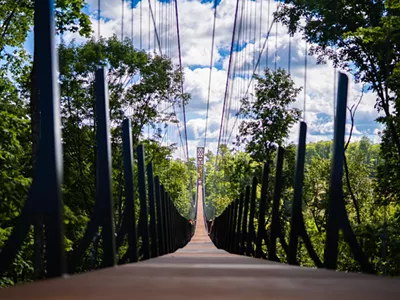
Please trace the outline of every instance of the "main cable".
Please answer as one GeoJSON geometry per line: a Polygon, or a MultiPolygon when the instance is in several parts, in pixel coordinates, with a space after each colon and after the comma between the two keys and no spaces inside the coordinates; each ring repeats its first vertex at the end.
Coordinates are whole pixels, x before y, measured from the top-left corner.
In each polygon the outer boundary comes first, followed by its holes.
{"type": "Polygon", "coordinates": [[[308,60],[308,45],[306,40],[305,45],[305,51],[304,68],[304,91],[303,108],[303,121],[306,122],[306,102],[307,84],[307,78],[308,60]]]}
{"type": "MultiPolygon", "coordinates": [[[[230,87],[230,94],[229,92],[230,100],[229,99],[230,103],[232,101],[233,93],[234,81],[236,77],[236,71],[238,63],[239,60],[240,62],[240,57],[238,60],[237,56],[239,55],[237,55],[239,48],[239,44],[241,39],[242,31],[243,20],[243,16],[244,4],[243,6],[244,1],[242,1],[241,14],[240,12],[239,26],[237,38],[236,48],[234,60],[235,58],[235,60],[232,78],[233,82],[230,87]]],[[[225,132],[227,132],[228,128],[228,126],[225,127],[225,132]]],[[[229,141],[229,138],[228,140],[225,140],[225,141],[228,145],[229,141]]],[[[240,94],[240,91],[238,89],[237,94],[241,95],[240,94]]],[[[239,67],[239,73],[240,71],[240,65],[239,67]]],[[[238,105],[238,109],[239,107],[241,105],[238,105]]]]}
{"type": "Polygon", "coordinates": [[[124,38],[124,8],[125,0],[121,0],[122,8],[121,23],[121,42],[123,42],[124,38]]]}
{"type": "MultiPolygon", "coordinates": [[[[276,21],[276,19],[275,17],[272,23],[271,23],[265,39],[264,42],[263,46],[258,58],[257,62],[253,71],[253,75],[247,87],[244,97],[246,97],[248,93],[250,86],[254,78],[254,75],[258,66],[259,62],[260,63],[262,55],[267,44],[269,36],[273,26],[276,21]]],[[[233,129],[236,124],[238,119],[238,115],[236,115],[233,127],[232,127],[233,129]]],[[[233,130],[231,130],[229,136],[228,141],[230,140],[232,133],[233,130]]],[[[276,12],[278,12],[280,7],[280,3],[279,6],[277,8],[276,12]]],[[[240,107],[239,111],[241,109],[240,107]]]]}
{"type": "MultiPolygon", "coordinates": [[[[269,27],[270,24],[270,10],[271,0],[268,0],[268,4],[267,17],[267,23],[269,27]]],[[[267,43],[266,56],[266,68],[268,68],[269,62],[269,46],[267,43]]]]}
{"type": "Polygon", "coordinates": [[[220,147],[221,137],[223,125],[225,110],[226,103],[226,99],[228,87],[229,78],[231,66],[233,49],[236,30],[236,25],[238,12],[239,0],[237,0],[236,3],[235,13],[233,29],[231,44],[230,54],[228,67],[227,78],[225,88],[224,102],[223,103],[222,113],[220,125],[219,136],[218,141],[216,158],[214,170],[214,183],[215,181],[216,169],[218,165],[219,151],[220,147]]]}
{"type": "Polygon", "coordinates": [[[148,0],[150,12],[152,18],[154,29],[155,34],[158,46],[160,53],[161,56],[162,54],[161,45],[159,35],[157,29],[156,22],[154,16],[154,15],[151,4],[151,0],[148,0]]]}
{"type": "Polygon", "coordinates": [[[214,14],[213,21],[212,40],[211,49],[210,68],[209,76],[208,91],[207,103],[206,116],[205,132],[204,143],[204,148],[206,148],[207,136],[208,124],[209,108],[211,89],[211,82],[212,78],[213,60],[214,46],[215,36],[216,20],[217,10],[217,0],[214,0],[214,14]]]}
{"type": "MultiPolygon", "coordinates": [[[[183,78],[182,73],[183,75],[182,65],[181,50],[180,35],[179,22],[179,18],[178,5],[177,0],[174,0],[175,4],[175,13],[176,21],[177,39],[178,47],[179,67],[181,75],[181,92],[182,98],[184,93],[183,84],[183,78]]],[[[184,121],[184,126],[185,140],[186,150],[187,162],[189,163],[188,141],[187,134],[187,128],[186,113],[185,102],[183,98],[182,99],[182,105],[184,121]]]]}

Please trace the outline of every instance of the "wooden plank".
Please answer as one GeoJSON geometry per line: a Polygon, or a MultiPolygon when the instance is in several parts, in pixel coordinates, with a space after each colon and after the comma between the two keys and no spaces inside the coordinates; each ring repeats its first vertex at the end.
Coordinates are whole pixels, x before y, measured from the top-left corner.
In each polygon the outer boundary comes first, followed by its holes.
{"type": "Polygon", "coordinates": [[[130,264],[60,279],[56,279],[18,286],[6,289],[0,290],[0,299],[39,299],[43,300],[52,299],[66,300],[77,299],[216,299],[377,299],[399,299],[400,287],[400,280],[398,279],[351,273],[347,273],[285,265],[273,262],[231,254],[216,248],[210,240],[204,226],[202,201],[200,192],[198,202],[198,218],[195,235],[190,243],[186,247],[168,255],[134,264],[130,264]]]}

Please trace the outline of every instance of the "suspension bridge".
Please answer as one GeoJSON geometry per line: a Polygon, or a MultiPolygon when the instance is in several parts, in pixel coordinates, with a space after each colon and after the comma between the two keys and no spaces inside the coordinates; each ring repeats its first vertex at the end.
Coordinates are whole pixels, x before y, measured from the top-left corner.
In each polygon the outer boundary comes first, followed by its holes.
{"type": "MultiPolygon", "coordinates": [[[[198,193],[197,204],[197,219],[195,233],[187,245],[170,254],[140,262],[63,278],[50,280],[14,287],[0,291],[0,299],[164,299],[242,299],[393,299],[397,299],[399,291],[399,280],[376,277],[369,275],[355,274],[285,265],[280,263],[232,254],[222,249],[218,249],[209,238],[204,218],[202,193],[198,193]]],[[[200,191],[203,186],[199,185],[200,191]]]]}
{"type": "Polygon", "coordinates": [[[280,183],[284,148],[279,148],[276,162],[274,196],[271,203],[265,199],[269,183],[270,162],[265,163],[258,216],[255,212],[257,179],[226,207],[223,213],[213,219],[206,219],[205,209],[203,168],[204,162],[204,148],[199,148],[197,158],[198,176],[194,219],[189,220],[181,216],[160,178],[153,176],[153,164],[145,165],[144,148],[140,144],[136,149],[140,210],[138,223],[135,219],[133,157],[130,119],[124,120],[122,131],[126,204],[122,225],[117,233],[114,228],[111,189],[111,163],[108,94],[105,68],[100,68],[96,73],[96,128],[97,150],[96,183],[96,203],[84,236],[78,246],[69,256],[65,256],[61,191],[62,164],[61,135],[55,47],[54,9],[52,0],[35,1],[35,43],[39,44],[38,67],[38,84],[40,92],[41,130],[40,148],[31,189],[14,230],[0,253],[0,273],[4,274],[10,267],[36,216],[41,215],[44,221],[46,280],[18,285],[0,290],[0,299],[130,299],[134,298],[197,299],[378,299],[399,299],[400,280],[366,274],[337,272],[338,231],[342,229],[344,237],[363,272],[374,273],[350,225],[343,202],[342,187],[345,125],[348,81],[346,75],[340,73],[337,94],[333,158],[332,162],[326,247],[324,259],[319,258],[306,231],[302,214],[302,193],[307,125],[301,121],[297,154],[291,224],[288,244],[281,227],[279,217],[282,188],[280,183]],[[78,265],[101,227],[101,269],[76,275],[78,265]],[[309,255],[318,268],[305,268],[297,265],[298,239],[303,240],[309,255]],[[268,232],[264,226],[255,227],[254,220],[264,225],[267,205],[272,205],[271,227],[268,232]],[[280,263],[276,253],[276,243],[279,238],[289,264],[280,263]],[[126,237],[129,247],[123,255],[116,255],[126,237]]]}

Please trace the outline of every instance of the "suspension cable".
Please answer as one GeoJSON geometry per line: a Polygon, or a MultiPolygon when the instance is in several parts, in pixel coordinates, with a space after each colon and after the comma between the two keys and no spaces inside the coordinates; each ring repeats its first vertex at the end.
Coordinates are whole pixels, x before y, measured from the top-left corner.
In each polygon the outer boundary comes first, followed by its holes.
{"type": "MultiPolygon", "coordinates": [[[[261,51],[261,47],[262,33],[263,10],[263,0],[260,0],[260,17],[259,21],[260,25],[259,30],[259,51],[261,51]]],[[[260,69],[261,65],[260,63],[258,67],[258,71],[260,74],[260,69]]]]}
{"type": "MultiPolygon", "coordinates": [[[[268,4],[267,17],[267,23],[269,27],[270,25],[270,12],[271,0],[268,0],[268,4]]],[[[268,68],[269,62],[269,46],[267,43],[266,54],[266,68],[268,68]]],[[[247,92],[246,93],[247,95],[247,92]]]]}
{"type": "MultiPolygon", "coordinates": [[[[255,73],[259,63],[260,63],[261,56],[266,46],[268,51],[268,39],[269,37],[273,26],[276,21],[276,18],[274,18],[270,25],[268,32],[263,45],[262,51],[261,51],[254,69],[253,68],[253,73],[249,83],[246,90],[245,97],[247,96],[249,89],[250,86],[254,78],[255,73]]],[[[281,3],[278,4],[275,14],[276,13],[279,11],[279,10],[281,6],[281,3]]]]}
{"type": "Polygon", "coordinates": [[[124,38],[124,13],[125,1],[123,0],[121,0],[122,8],[121,23],[121,42],[123,42],[124,38]]]}
{"type": "Polygon", "coordinates": [[[278,22],[275,22],[275,54],[274,61],[275,59],[274,66],[274,70],[276,73],[277,69],[278,52],[278,22]]]}
{"type": "MultiPolygon", "coordinates": [[[[178,5],[177,0],[174,0],[175,4],[175,11],[176,23],[177,37],[178,47],[179,67],[181,75],[181,94],[183,98],[184,90],[183,88],[182,63],[181,48],[180,37],[179,20],[179,16],[178,5]]],[[[185,144],[186,148],[186,152],[187,162],[189,163],[188,141],[187,133],[187,129],[186,112],[185,103],[184,99],[182,99],[182,105],[184,121],[185,144]]]]}
{"type": "Polygon", "coordinates": [[[225,112],[226,100],[230,72],[231,66],[233,49],[234,45],[234,41],[236,30],[236,24],[238,12],[239,0],[237,0],[236,3],[235,13],[234,20],[233,30],[231,44],[229,62],[228,67],[227,78],[225,88],[225,92],[222,111],[219,134],[215,164],[214,171],[214,183],[215,185],[215,181],[216,169],[218,165],[219,152],[221,139],[223,124],[225,112]]]}
{"type": "MultiPolygon", "coordinates": [[[[251,7],[250,8],[250,23],[252,20],[256,20],[256,23],[254,27],[254,32],[252,29],[252,24],[248,24],[251,26],[248,26],[249,30],[249,38],[250,40],[254,40],[253,46],[252,57],[252,66],[254,66],[254,62],[255,60],[254,56],[256,43],[257,18],[253,16],[253,11],[256,12],[256,8],[253,9],[252,5],[250,2],[251,7]]],[[[228,94],[229,96],[228,107],[226,115],[226,120],[224,128],[223,135],[222,135],[225,140],[225,143],[228,144],[230,139],[227,139],[227,134],[229,126],[230,116],[232,97],[233,88],[233,84],[231,84],[230,94],[229,92],[228,94]]],[[[234,80],[236,71],[236,54],[235,56],[235,60],[233,72],[232,80],[234,80]]],[[[242,16],[240,16],[238,37],[241,33],[241,26],[242,16]]]]}
{"type": "Polygon", "coordinates": [[[307,77],[308,59],[308,45],[306,40],[305,45],[305,51],[304,68],[304,91],[303,108],[303,121],[306,122],[306,105],[307,81],[307,77]]]}
{"type": "Polygon", "coordinates": [[[213,56],[214,50],[215,32],[216,25],[217,5],[217,0],[214,0],[214,14],[213,21],[212,40],[211,47],[210,68],[209,74],[208,91],[207,103],[206,116],[205,132],[204,143],[204,149],[206,148],[207,136],[208,125],[209,109],[210,100],[211,88],[212,73],[213,65],[213,56]]]}
{"type": "Polygon", "coordinates": [[[154,29],[155,34],[158,46],[160,53],[161,56],[162,54],[161,45],[159,35],[157,29],[156,22],[154,16],[154,15],[151,4],[151,0],[148,0],[150,12],[152,18],[154,29]]]}
{"type": "Polygon", "coordinates": [[[143,0],[140,0],[140,27],[139,25],[140,29],[140,50],[142,50],[143,49],[142,44],[142,6],[143,0]]]}
{"type": "Polygon", "coordinates": [[[288,57],[288,74],[291,75],[291,59],[292,43],[292,37],[290,33],[289,34],[289,42],[288,57]]]}
{"type": "Polygon", "coordinates": [[[98,25],[98,39],[100,42],[101,33],[100,35],[101,28],[100,30],[101,24],[101,0],[98,0],[98,19],[97,17],[98,25]]]}
{"type": "MultiPolygon", "coordinates": [[[[131,37],[132,49],[134,45],[133,39],[134,41],[134,0],[131,0],[131,37]]],[[[150,33],[150,30],[149,31],[150,33]]]]}
{"type": "MultiPolygon", "coordinates": [[[[261,60],[262,55],[264,52],[264,50],[266,47],[270,33],[272,29],[274,22],[276,22],[276,21],[275,17],[272,23],[271,23],[267,34],[261,51],[260,52],[257,62],[253,71],[253,75],[251,78],[246,90],[244,97],[246,97],[248,93],[250,86],[254,78],[254,75],[259,64],[261,60]]],[[[237,122],[239,115],[238,117],[238,113],[235,117],[235,120],[232,128],[234,128],[237,122]]],[[[230,140],[233,130],[231,130],[229,136],[228,141],[230,140]]],[[[277,13],[278,11],[280,6],[279,5],[276,11],[277,13]]],[[[240,107],[239,111],[241,109],[240,107]]]]}
{"type": "MultiPolygon", "coordinates": [[[[236,45],[236,49],[234,58],[235,60],[232,78],[233,82],[230,87],[230,94],[229,92],[230,99],[229,101],[231,102],[233,93],[234,81],[236,77],[236,71],[238,63],[238,60],[240,64],[240,59],[237,58],[237,54],[239,49],[239,45],[242,33],[243,13],[244,6],[243,3],[245,1],[242,1],[241,12],[239,21],[238,38],[236,45]]],[[[228,126],[227,125],[224,133],[227,132],[228,128],[228,126]]],[[[230,139],[228,139],[224,141],[228,144],[230,139]]],[[[240,95],[240,91],[236,91],[238,92],[236,93],[240,95]]],[[[240,106],[240,104],[238,104],[238,109],[240,106]]],[[[239,68],[239,73],[240,71],[240,66],[239,68]]],[[[226,136],[225,134],[222,136],[226,136]]]]}
{"type": "Polygon", "coordinates": [[[100,64],[101,58],[101,0],[98,0],[98,12],[97,16],[98,28],[98,47],[97,52],[98,60],[98,64],[100,64]]]}

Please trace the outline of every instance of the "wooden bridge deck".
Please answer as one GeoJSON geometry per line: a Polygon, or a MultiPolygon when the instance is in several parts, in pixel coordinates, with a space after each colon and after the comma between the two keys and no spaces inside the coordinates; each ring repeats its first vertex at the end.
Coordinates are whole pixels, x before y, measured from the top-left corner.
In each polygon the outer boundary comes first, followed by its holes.
{"type": "Polygon", "coordinates": [[[217,249],[210,240],[204,227],[201,193],[198,202],[198,218],[195,234],[191,242],[184,248],[172,254],[138,263],[120,266],[69,277],[27,284],[6,289],[0,290],[0,299],[64,299],[177,299],[338,299],[400,299],[400,280],[359,274],[351,274],[325,270],[320,270],[290,266],[231,254],[217,249]]]}

